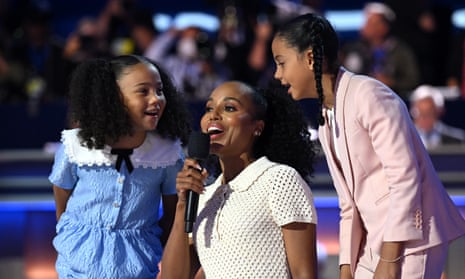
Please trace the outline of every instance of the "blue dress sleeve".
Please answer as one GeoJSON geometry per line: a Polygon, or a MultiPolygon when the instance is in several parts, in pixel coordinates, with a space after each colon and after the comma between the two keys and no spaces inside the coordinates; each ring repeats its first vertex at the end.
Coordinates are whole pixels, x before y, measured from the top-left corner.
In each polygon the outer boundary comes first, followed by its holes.
{"type": "Polygon", "coordinates": [[[161,190],[163,195],[171,195],[176,194],[176,177],[178,173],[182,168],[184,163],[184,158],[177,160],[175,164],[166,168],[165,177],[164,182],[163,180],[161,190]]]}
{"type": "Polygon", "coordinates": [[[73,189],[76,184],[77,180],[78,180],[76,170],[76,165],[71,163],[68,157],[65,152],[64,144],[61,144],[57,150],[55,154],[54,161],[51,172],[49,176],[49,181],[53,184],[57,186],[68,190],[73,189]]]}

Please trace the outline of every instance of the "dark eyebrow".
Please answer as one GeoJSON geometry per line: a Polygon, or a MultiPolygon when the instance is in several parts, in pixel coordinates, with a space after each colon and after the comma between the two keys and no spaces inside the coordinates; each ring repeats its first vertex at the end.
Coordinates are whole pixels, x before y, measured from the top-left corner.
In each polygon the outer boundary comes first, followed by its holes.
{"type": "MultiPolygon", "coordinates": [[[[236,98],[232,97],[226,97],[222,100],[223,102],[230,101],[234,101],[240,104],[242,104],[240,100],[236,98]]],[[[213,98],[211,97],[210,96],[207,100],[207,102],[213,101],[213,98]]]]}
{"type": "Polygon", "coordinates": [[[230,101],[234,101],[240,104],[242,104],[240,100],[236,98],[232,97],[225,97],[223,100],[223,102],[230,101]]]}
{"type": "MultiPolygon", "coordinates": [[[[151,82],[141,82],[136,84],[135,83],[134,87],[143,86],[151,86],[154,84],[151,82]]],[[[155,85],[159,85],[158,81],[155,85]]]]}

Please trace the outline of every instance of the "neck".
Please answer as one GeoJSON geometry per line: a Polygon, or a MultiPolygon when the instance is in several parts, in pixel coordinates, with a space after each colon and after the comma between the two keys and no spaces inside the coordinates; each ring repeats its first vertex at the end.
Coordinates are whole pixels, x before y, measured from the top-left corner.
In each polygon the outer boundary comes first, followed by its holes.
{"type": "Polygon", "coordinates": [[[246,155],[239,157],[220,157],[220,163],[223,175],[223,179],[222,184],[226,184],[227,183],[233,179],[240,173],[251,163],[256,160],[255,159],[246,155]]]}
{"type": "Polygon", "coordinates": [[[334,106],[335,101],[334,86],[335,88],[336,79],[335,75],[331,74],[323,74],[322,79],[323,92],[324,96],[324,101],[323,106],[330,109],[334,106]]]}

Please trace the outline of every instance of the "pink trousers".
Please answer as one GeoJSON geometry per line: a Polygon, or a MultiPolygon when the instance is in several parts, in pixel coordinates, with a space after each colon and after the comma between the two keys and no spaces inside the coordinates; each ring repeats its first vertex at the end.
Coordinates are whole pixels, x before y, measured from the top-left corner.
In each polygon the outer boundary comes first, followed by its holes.
{"type": "MultiPolygon", "coordinates": [[[[445,266],[448,250],[448,243],[446,243],[441,245],[435,246],[429,249],[405,256],[401,260],[401,278],[412,279],[440,279],[445,266]]],[[[356,268],[354,279],[372,279],[375,270],[379,260],[379,256],[372,252],[370,248],[365,248],[363,253],[356,268]]]]}

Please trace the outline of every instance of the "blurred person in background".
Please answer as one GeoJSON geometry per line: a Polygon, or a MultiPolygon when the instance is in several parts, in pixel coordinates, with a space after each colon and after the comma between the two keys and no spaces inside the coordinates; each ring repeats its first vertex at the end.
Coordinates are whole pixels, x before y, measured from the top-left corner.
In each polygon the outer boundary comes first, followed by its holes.
{"type": "Polygon", "coordinates": [[[146,53],[147,57],[160,63],[168,71],[173,74],[173,78],[176,85],[188,100],[197,101],[199,100],[204,101],[209,96],[210,92],[229,77],[227,69],[215,60],[213,51],[213,41],[208,32],[193,22],[192,23],[182,27],[173,26],[158,36],[155,43],[146,53]]]}
{"type": "Polygon", "coordinates": [[[153,12],[149,10],[140,8],[132,12],[129,23],[130,23],[130,35],[135,44],[135,53],[147,57],[153,57],[159,59],[159,56],[155,56],[158,54],[152,54],[152,51],[157,51],[160,43],[158,40],[159,32],[155,26],[153,18],[153,12]]]}
{"type": "Polygon", "coordinates": [[[420,80],[418,85],[423,84],[429,84],[433,86],[443,86],[446,81],[446,64],[445,53],[448,53],[451,46],[451,40],[453,28],[451,18],[452,13],[451,4],[454,2],[429,0],[411,0],[407,1],[401,0],[385,0],[384,3],[390,7],[396,15],[396,20],[393,24],[392,29],[393,34],[407,44],[414,50],[414,54],[419,67],[420,75],[420,80]]]}
{"type": "Polygon", "coordinates": [[[364,8],[365,22],[360,31],[360,38],[354,41],[346,43],[341,50],[343,65],[352,72],[364,74],[371,76],[379,80],[391,88],[405,100],[409,92],[417,86],[420,78],[418,65],[414,54],[412,50],[408,45],[392,35],[391,30],[391,26],[397,17],[392,10],[385,4],[376,2],[371,2],[366,4],[364,8]]]}
{"type": "Polygon", "coordinates": [[[98,27],[97,19],[92,17],[83,17],[78,21],[76,29],[69,36],[66,41],[63,53],[63,56],[71,63],[73,67],[85,60],[100,57],[106,57],[110,56],[108,49],[108,47],[102,34],[98,27]]]}
{"type": "Polygon", "coordinates": [[[140,6],[138,0],[107,0],[103,9],[99,14],[97,20],[97,26],[102,35],[103,36],[111,54],[115,56],[122,55],[133,54],[135,51],[135,44],[130,35],[130,24],[131,16],[140,6]]]}
{"type": "Polygon", "coordinates": [[[446,83],[447,86],[453,88],[457,88],[460,93],[462,99],[465,100],[465,28],[458,31],[453,37],[454,43],[452,44],[452,48],[448,56],[448,77],[446,83]]]}
{"type": "Polygon", "coordinates": [[[441,119],[445,112],[444,98],[441,92],[433,86],[427,85],[421,85],[415,89],[410,97],[410,113],[422,141],[426,148],[430,150],[449,144],[465,144],[465,131],[461,129],[449,126],[441,121],[441,119]]]}
{"type": "Polygon", "coordinates": [[[34,115],[37,111],[41,102],[46,101],[62,100],[66,92],[66,63],[62,56],[63,50],[63,43],[53,34],[51,26],[52,12],[51,7],[48,3],[42,1],[39,6],[35,1],[30,3],[25,7],[24,16],[16,34],[5,48],[3,58],[5,64],[3,68],[3,82],[6,87],[7,96],[2,97],[4,102],[29,102],[29,112],[34,115]]]}

